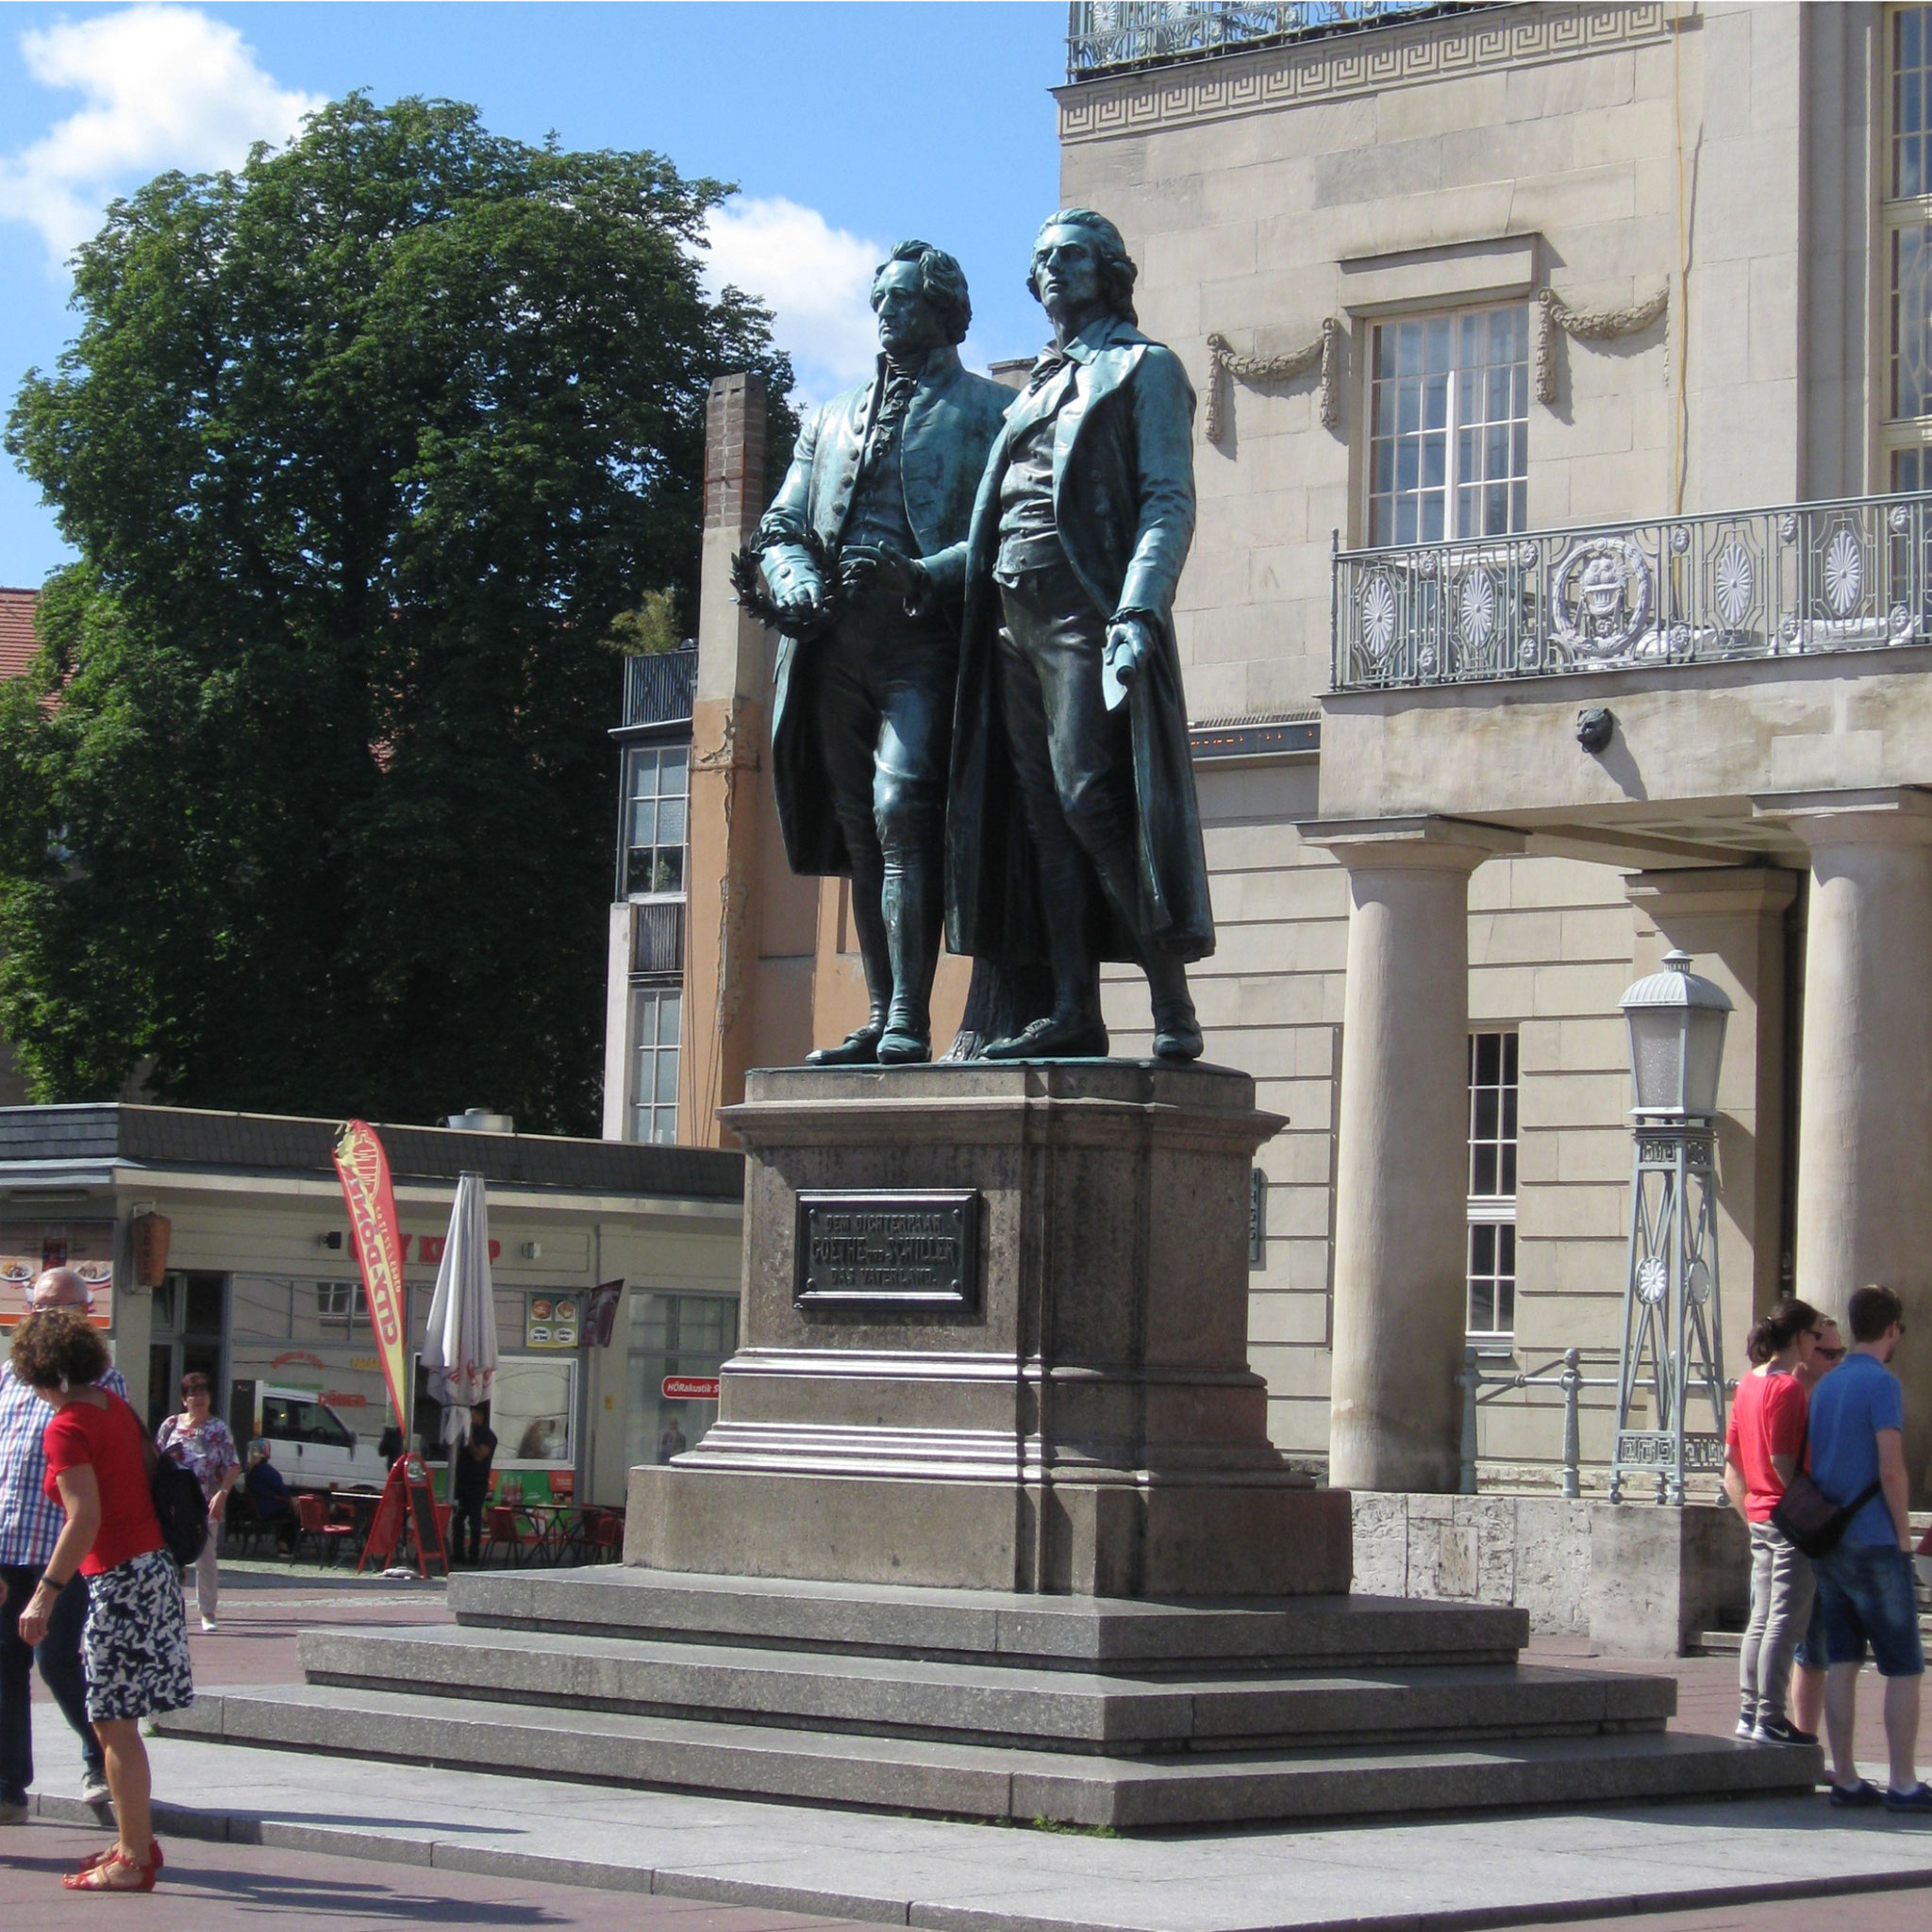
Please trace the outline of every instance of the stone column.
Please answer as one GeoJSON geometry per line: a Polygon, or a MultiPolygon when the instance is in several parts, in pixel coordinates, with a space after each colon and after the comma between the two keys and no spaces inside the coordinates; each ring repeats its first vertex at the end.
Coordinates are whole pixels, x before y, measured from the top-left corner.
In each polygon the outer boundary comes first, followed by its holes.
{"type": "Polygon", "coordinates": [[[723,1144],[715,1109],[742,1096],[744,1073],[752,1058],[752,990],[758,941],[753,898],[763,794],[768,786],[761,754],[768,741],[769,641],[762,628],[736,606],[728,574],[732,555],[749,541],[762,514],[765,480],[765,393],[760,376],[737,373],[713,381],[708,408],[697,668],[691,771],[688,904],[678,1133],[680,1143],[723,1144]]]}
{"type": "Polygon", "coordinates": [[[1856,1288],[1874,1280],[1893,1289],[1906,1302],[1907,1334],[1892,1365],[1906,1385],[1907,1457],[1915,1504],[1923,1507],[1932,1487],[1932,797],[1911,789],[1826,793],[1758,802],[1759,810],[1790,825],[1811,854],[1801,1066],[1796,1288],[1800,1296],[1840,1316],[1856,1288]]]}
{"type": "Polygon", "coordinates": [[[1521,850],[1521,836],[1455,820],[1420,817],[1311,824],[1303,837],[1328,847],[1349,871],[1351,903],[1338,1133],[1329,1478],[1333,1485],[1366,1491],[1455,1491],[1459,1473],[1460,1393],[1456,1385],[1465,1337],[1467,1151],[1468,879],[1474,867],[1495,852],[1521,850]]]}
{"type": "Polygon", "coordinates": [[[1664,952],[1676,945],[1692,955],[1695,970],[1722,986],[1733,1001],[1719,1090],[1719,1244],[1725,1374],[1742,1373],[1744,1340],[1752,1321],[1770,1307],[1780,1292],[1785,1168],[1786,912],[1796,894],[1797,874],[1774,866],[1650,870],[1626,875],[1625,889],[1637,917],[1631,978],[1658,972],[1664,952]]]}

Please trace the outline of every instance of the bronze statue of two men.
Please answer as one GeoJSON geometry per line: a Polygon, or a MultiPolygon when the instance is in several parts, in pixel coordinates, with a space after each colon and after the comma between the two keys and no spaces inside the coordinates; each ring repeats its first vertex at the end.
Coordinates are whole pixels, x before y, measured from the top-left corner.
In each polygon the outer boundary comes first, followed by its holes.
{"type": "Polygon", "coordinates": [[[958,261],[923,242],[902,242],[874,280],[881,352],[874,379],[823,407],[807,426],[756,542],[782,632],[773,735],[780,826],[794,872],[849,876],[871,1012],[845,1042],[812,1054],[813,1064],[905,1063],[932,1057],[929,1000],[941,937],[1004,982],[1013,1030],[977,1049],[989,1060],[1106,1057],[1098,970],[1106,959],[1137,962],[1149,979],[1157,1056],[1185,1061],[1203,1050],[1185,966],[1213,951],[1213,926],[1171,607],[1193,530],[1192,392],[1177,357],[1138,331],[1132,295],[1136,270],[1113,224],[1089,209],[1062,209],[1040,230],[1027,280],[1054,331],[1019,394],[963,370],[957,351],[972,311],[958,261]]]}

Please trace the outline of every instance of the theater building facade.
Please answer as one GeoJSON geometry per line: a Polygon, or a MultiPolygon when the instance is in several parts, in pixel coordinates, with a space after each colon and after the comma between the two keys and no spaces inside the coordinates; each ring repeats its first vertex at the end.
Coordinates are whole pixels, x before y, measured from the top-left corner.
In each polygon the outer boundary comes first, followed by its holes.
{"type": "MultiPolygon", "coordinates": [[[[1546,1365],[1574,1347],[1591,1376],[1613,1374],[1627,1275],[1633,1099],[1621,993],[1679,946],[1732,1000],[1717,1129],[1724,1374],[1736,1377],[1752,1315],[1789,1289],[1836,1309],[1869,1278],[1907,1297],[1907,1458],[1923,1504],[1932,1452],[1932,8],[1617,3],[1346,9],[1074,5],[1059,116],[1062,201],[1111,215],[1138,263],[1141,325],[1179,352],[1197,387],[1198,527],[1176,608],[1220,943],[1193,975],[1211,1058],[1249,1070],[1289,1127],[1260,1153],[1249,1340],[1282,1449],[1358,1491],[1454,1491],[1461,1472],[1464,1351],[1501,1372],[1546,1365]]],[[[770,642],[729,606],[724,565],[761,508],[762,458],[742,377],[713,391],[705,589],[691,725],[690,897],[678,1137],[709,1142],[747,1065],[791,1059],[851,1024],[858,979],[838,886],[785,876],[764,796],[770,642]]],[[[1555,1485],[1561,1413],[1534,1388],[1483,1404],[1476,1448],[1484,1485],[1555,1485]]],[[[1583,1488],[1601,1489],[1611,1444],[1610,1395],[1590,1389],[1582,1414],[1583,1488]]],[[[1144,988],[1124,975],[1108,991],[1117,1053],[1148,1048],[1144,988]]]]}

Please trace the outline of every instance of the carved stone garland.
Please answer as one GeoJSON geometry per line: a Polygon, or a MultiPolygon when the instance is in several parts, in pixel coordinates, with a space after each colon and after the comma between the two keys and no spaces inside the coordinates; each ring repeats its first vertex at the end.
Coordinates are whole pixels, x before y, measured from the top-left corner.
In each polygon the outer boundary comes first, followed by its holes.
{"type": "Polygon", "coordinates": [[[1341,423],[1341,351],[1342,325],[1335,317],[1324,318],[1318,337],[1300,348],[1276,357],[1239,356],[1223,334],[1213,333],[1206,338],[1211,362],[1203,425],[1206,440],[1219,443],[1231,420],[1223,404],[1224,376],[1256,384],[1287,380],[1320,361],[1320,414],[1323,425],[1333,431],[1341,423]]]}
{"type": "MultiPolygon", "coordinates": [[[[1324,428],[1338,428],[1341,415],[1341,322],[1324,317],[1318,336],[1302,347],[1275,357],[1239,356],[1224,335],[1214,332],[1206,337],[1211,363],[1202,426],[1207,441],[1218,443],[1230,425],[1231,412],[1224,403],[1226,377],[1253,384],[1288,380],[1320,361],[1320,416],[1324,428]]],[[[1534,383],[1536,400],[1546,407],[1556,402],[1555,336],[1558,330],[1577,340],[1600,341],[1641,331],[1666,315],[1670,304],[1668,284],[1650,298],[1624,308],[1596,311],[1574,308],[1547,285],[1538,292],[1535,310],[1534,383]]]]}
{"type": "Polygon", "coordinates": [[[1537,298],[1534,354],[1535,399],[1547,407],[1556,401],[1555,335],[1558,329],[1577,340],[1596,341],[1611,339],[1644,329],[1667,313],[1669,303],[1668,284],[1654,296],[1625,308],[1590,312],[1570,307],[1551,287],[1541,288],[1537,298]]]}

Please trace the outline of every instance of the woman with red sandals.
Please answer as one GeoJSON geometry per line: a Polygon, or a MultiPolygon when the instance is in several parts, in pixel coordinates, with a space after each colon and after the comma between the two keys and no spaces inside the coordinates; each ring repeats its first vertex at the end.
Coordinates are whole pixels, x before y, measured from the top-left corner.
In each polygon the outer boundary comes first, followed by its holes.
{"type": "Polygon", "coordinates": [[[116,1844],[62,1880],[69,1890],[151,1891],[163,1860],[151,1828],[151,1773],[140,1728],[142,1718],[191,1705],[193,1694],[181,1589],[150,1497],[143,1424],[124,1399],[92,1386],[108,1368],[107,1348],[85,1319],[64,1309],[28,1315],[16,1331],[9,1354],[14,1373],[56,1410],[44,1430],[47,1494],[62,1504],[67,1519],[38,1588],[19,1621],[21,1639],[37,1643],[55,1601],[76,1568],[89,1576],[90,1603],[82,1641],[88,1716],[102,1742],[118,1830],[116,1844]]]}

